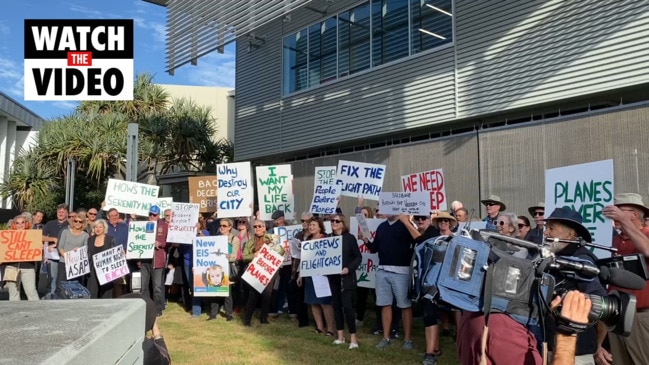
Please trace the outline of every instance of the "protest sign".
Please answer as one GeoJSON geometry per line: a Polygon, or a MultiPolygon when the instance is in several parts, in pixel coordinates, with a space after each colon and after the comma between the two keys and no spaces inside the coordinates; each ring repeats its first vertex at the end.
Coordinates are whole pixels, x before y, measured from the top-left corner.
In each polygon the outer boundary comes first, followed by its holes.
{"type": "Polygon", "coordinates": [[[382,187],[385,174],[386,165],[339,160],[336,176],[336,185],[341,185],[340,195],[357,198],[359,195],[366,199],[378,200],[382,187]]]}
{"type": "Polygon", "coordinates": [[[168,209],[171,209],[171,205],[173,202],[173,198],[169,197],[164,197],[166,198],[159,198],[157,204],[161,211],[162,212],[163,212],[168,209]]]}
{"type": "Polygon", "coordinates": [[[102,285],[127,275],[129,274],[129,267],[128,269],[126,258],[123,254],[123,249],[121,245],[101,252],[92,256],[96,275],[101,286],[102,285]]]}
{"type": "Polygon", "coordinates": [[[208,237],[195,237],[193,245],[193,283],[195,296],[200,297],[225,297],[229,296],[229,263],[226,254],[228,254],[228,236],[210,236],[208,237]]]}
{"type": "Polygon", "coordinates": [[[380,192],[379,212],[388,215],[398,215],[402,213],[410,215],[420,215],[429,216],[431,211],[430,207],[429,192],[380,192]]]}
{"type": "Polygon", "coordinates": [[[250,162],[245,162],[219,164],[217,167],[217,174],[218,194],[217,201],[218,207],[217,214],[219,218],[240,217],[244,216],[247,217],[252,215],[252,210],[254,195],[250,162]]]}
{"type": "Polygon", "coordinates": [[[216,212],[218,203],[217,194],[217,187],[218,185],[216,176],[211,175],[209,176],[200,176],[188,177],[189,195],[190,203],[194,203],[199,204],[199,212],[216,212]]]}
{"type": "Polygon", "coordinates": [[[126,255],[126,259],[149,259],[153,258],[155,247],[156,232],[157,226],[157,222],[153,221],[129,221],[128,237],[126,255]]]}
{"type": "Polygon", "coordinates": [[[249,284],[260,293],[262,293],[274,275],[275,275],[282,263],[283,257],[277,252],[271,249],[268,245],[264,244],[256,256],[246,269],[241,278],[249,284]]]}
{"type": "Polygon", "coordinates": [[[317,275],[321,275],[340,274],[342,270],[342,236],[334,236],[320,239],[306,241],[302,242],[301,251],[300,276],[305,277],[317,275]]]}
{"type": "Polygon", "coordinates": [[[290,226],[283,226],[274,228],[274,234],[278,235],[279,239],[279,242],[283,247],[285,251],[284,256],[284,260],[282,266],[290,264],[292,255],[290,242],[302,229],[302,225],[292,225],[290,226]]]}
{"type": "Polygon", "coordinates": [[[90,273],[90,267],[89,263],[87,249],[87,245],[79,248],[75,251],[71,251],[65,252],[64,258],[65,262],[66,278],[68,280],[81,276],[85,275],[90,273]]]}
{"type": "Polygon", "coordinates": [[[44,258],[48,260],[51,260],[60,261],[60,256],[58,251],[54,245],[55,244],[51,243],[44,242],[43,244],[44,258]],[[52,249],[50,252],[49,248],[49,245],[53,245],[52,249]]]}
{"type": "Polygon", "coordinates": [[[336,176],[337,166],[320,166],[315,168],[314,173],[314,187],[318,185],[336,185],[336,176]]]}
{"type": "Polygon", "coordinates": [[[41,230],[2,230],[0,233],[0,262],[30,262],[42,260],[43,248],[42,235],[41,230]]]}
{"type": "Polygon", "coordinates": [[[424,191],[429,192],[430,200],[430,210],[447,210],[447,204],[445,190],[445,182],[442,168],[407,175],[401,177],[402,183],[402,190],[405,192],[420,192],[424,191]]]}
{"type": "Polygon", "coordinates": [[[263,220],[271,220],[272,213],[277,210],[283,210],[286,220],[292,220],[294,216],[294,198],[292,182],[293,182],[293,177],[291,173],[291,165],[277,165],[275,166],[260,166],[256,167],[256,172],[260,217],[263,220]]]}
{"type": "Polygon", "coordinates": [[[196,225],[199,220],[199,205],[194,203],[174,203],[172,205],[172,214],[171,221],[168,228],[167,241],[169,242],[178,243],[191,244],[196,236],[196,225]]]}
{"type": "MultiPolygon", "coordinates": [[[[545,207],[546,217],[557,207],[568,207],[580,213],[583,219],[583,225],[590,231],[594,243],[607,246],[611,246],[612,228],[612,221],[602,215],[602,211],[605,206],[613,204],[614,190],[614,175],[613,160],[600,161],[551,169],[545,171],[545,207]]],[[[610,253],[602,250],[595,250],[594,253],[600,258],[610,257],[610,253]]]]}
{"type": "Polygon", "coordinates": [[[104,210],[107,211],[113,208],[117,209],[120,213],[133,214],[141,216],[148,216],[149,210],[152,205],[158,204],[159,186],[150,185],[127,181],[113,179],[109,179],[107,186],[105,197],[105,205],[104,210]]]}
{"type": "Polygon", "coordinates": [[[371,235],[367,219],[363,213],[358,213],[354,215],[358,224],[358,230],[361,234],[362,232],[363,237],[371,237],[371,235]]]}
{"type": "Polygon", "coordinates": [[[310,212],[316,214],[335,214],[338,203],[337,199],[340,194],[340,186],[327,184],[319,184],[315,186],[313,198],[310,207],[310,212]]]}
{"type": "MultiPolygon", "coordinates": [[[[379,260],[378,258],[378,254],[370,252],[363,240],[359,239],[358,238],[362,232],[358,219],[355,217],[350,217],[350,233],[357,238],[358,245],[362,255],[362,260],[356,272],[357,278],[357,285],[360,287],[371,288],[375,288],[375,273],[378,269],[379,260]]],[[[365,219],[369,230],[369,235],[363,234],[364,237],[369,237],[374,238],[378,227],[386,219],[365,219]]]]}

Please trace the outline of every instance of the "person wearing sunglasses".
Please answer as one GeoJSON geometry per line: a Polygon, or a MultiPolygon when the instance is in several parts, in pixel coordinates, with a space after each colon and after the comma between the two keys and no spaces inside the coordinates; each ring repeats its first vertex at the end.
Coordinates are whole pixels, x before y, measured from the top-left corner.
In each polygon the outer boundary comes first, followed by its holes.
{"type": "Polygon", "coordinates": [[[529,237],[526,239],[534,243],[541,244],[543,241],[545,225],[544,214],[545,210],[545,206],[544,202],[539,202],[537,205],[529,207],[528,211],[532,217],[536,225],[536,227],[530,230],[529,237]]]}
{"type": "MultiPolygon", "coordinates": [[[[210,298],[210,314],[208,318],[208,321],[216,319],[220,311],[221,304],[223,306],[227,321],[232,321],[233,309],[233,281],[229,278],[228,281],[230,286],[229,295],[225,297],[210,298]]],[[[232,219],[227,218],[223,218],[219,220],[220,235],[227,237],[228,243],[228,254],[225,254],[231,268],[235,265],[236,257],[236,252],[238,252],[238,247],[234,246],[240,244],[235,240],[235,236],[232,232],[234,223],[232,219]]],[[[234,274],[233,269],[230,269],[230,278],[234,274]]]]}
{"type": "Polygon", "coordinates": [[[486,199],[480,202],[486,207],[487,216],[483,220],[486,224],[486,230],[497,231],[498,215],[506,210],[506,206],[501,200],[499,196],[495,195],[491,195],[486,199]]]}
{"type": "Polygon", "coordinates": [[[530,229],[531,231],[530,223],[529,219],[525,216],[523,215],[519,215],[517,220],[518,232],[516,236],[518,238],[522,239],[529,240],[530,236],[530,229]]]}
{"type": "MultiPolygon", "coordinates": [[[[238,247],[236,254],[236,259],[237,271],[240,275],[244,272],[245,266],[243,262],[243,250],[245,245],[252,237],[250,230],[250,226],[248,218],[244,217],[241,217],[236,220],[236,225],[237,233],[232,242],[233,248],[238,247]]],[[[233,298],[233,313],[239,313],[245,301],[246,296],[245,293],[245,286],[241,280],[235,280],[233,290],[234,291],[233,298]]]]}
{"type": "MultiPolygon", "coordinates": [[[[298,286],[299,271],[301,259],[292,256],[291,285],[295,293],[295,302],[294,307],[296,308],[298,323],[298,327],[300,328],[309,326],[308,306],[305,301],[305,289],[304,285],[298,286]]],[[[306,240],[306,236],[309,234],[308,229],[309,223],[313,217],[313,214],[309,212],[302,212],[301,219],[302,230],[295,235],[294,239],[300,242],[306,240]]],[[[300,253],[298,252],[293,252],[293,256],[300,253]]]]}
{"type": "MultiPolygon", "coordinates": [[[[4,276],[7,266],[19,271],[19,275],[16,281],[6,281],[6,286],[9,292],[9,301],[21,301],[20,291],[21,293],[21,286],[29,301],[39,300],[39,296],[36,287],[36,277],[35,262],[14,262],[0,265],[0,270],[4,276]]],[[[24,230],[29,229],[29,223],[27,219],[24,215],[19,215],[14,218],[10,228],[14,230],[24,230]]]]}
{"type": "MultiPolygon", "coordinates": [[[[271,249],[282,255],[284,254],[284,250],[281,244],[266,232],[266,226],[264,221],[257,219],[253,225],[253,238],[246,243],[243,254],[243,260],[248,266],[258,254],[264,244],[268,245],[271,249]]],[[[268,315],[270,308],[271,297],[273,288],[278,275],[274,274],[268,284],[261,294],[258,291],[248,284],[248,299],[246,305],[244,323],[245,326],[251,326],[251,322],[253,314],[258,303],[261,299],[261,313],[260,320],[261,324],[268,324],[268,315]]]]}
{"type": "MultiPolygon", "coordinates": [[[[70,226],[61,232],[58,242],[57,248],[61,259],[59,263],[57,282],[57,289],[59,283],[62,281],[66,281],[66,271],[64,258],[66,252],[72,251],[76,251],[80,248],[87,245],[89,237],[88,233],[86,231],[86,227],[87,221],[85,212],[82,212],[75,215],[70,221],[70,226]]],[[[72,279],[83,283],[83,276],[82,276],[72,279]]]]}

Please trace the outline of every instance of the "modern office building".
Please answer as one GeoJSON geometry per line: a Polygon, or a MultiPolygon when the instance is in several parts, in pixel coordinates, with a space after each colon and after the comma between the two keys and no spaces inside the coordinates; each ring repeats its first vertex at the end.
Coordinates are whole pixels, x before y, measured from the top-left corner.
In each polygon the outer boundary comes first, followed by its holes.
{"type": "MultiPolygon", "coordinates": [[[[649,194],[649,49],[649,3],[644,1],[538,1],[528,0],[482,1],[460,0],[280,0],[231,5],[195,0],[149,1],[168,7],[168,70],[199,61],[201,56],[236,40],[236,98],[235,159],[264,164],[291,163],[295,180],[297,209],[305,209],[312,194],[313,167],[336,164],[341,159],[387,164],[384,191],[400,190],[400,175],[443,167],[449,200],[459,199],[480,214],[479,200],[490,194],[500,195],[513,212],[525,212],[527,206],[543,199],[545,169],[605,159],[614,159],[616,190],[649,194]]],[[[349,211],[353,202],[342,207],[349,211]]]]}
{"type": "MultiPolygon", "coordinates": [[[[9,176],[11,168],[16,157],[23,150],[29,149],[36,142],[37,134],[44,121],[42,118],[19,103],[4,93],[0,91],[0,174],[2,181],[9,176]]],[[[11,199],[0,200],[0,209],[11,209],[11,199]]]]}

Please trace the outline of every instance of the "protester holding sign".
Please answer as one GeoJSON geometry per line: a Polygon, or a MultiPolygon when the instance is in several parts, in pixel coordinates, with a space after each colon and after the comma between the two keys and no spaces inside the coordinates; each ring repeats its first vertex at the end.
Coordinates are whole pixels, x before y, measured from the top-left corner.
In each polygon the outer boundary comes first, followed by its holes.
{"type": "Polygon", "coordinates": [[[296,308],[298,323],[298,327],[306,327],[309,325],[308,306],[305,302],[305,290],[304,286],[298,286],[299,269],[301,261],[300,259],[301,247],[300,242],[306,240],[305,238],[308,234],[308,226],[310,221],[313,217],[312,213],[308,212],[302,212],[301,219],[302,230],[297,233],[291,243],[292,266],[291,273],[291,285],[295,293],[295,299],[294,308],[296,308]]]}
{"type": "Polygon", "coordinates": [[[343,268],[340,275],[330,275],[329,279],[332,295],[332,302],[337,332],[337,338],[333,344],[345,344],[344,329],[344,320],[346,320],[350,336],[350,344],[349,349],[358,348],[353,300],[353,296],[356,289],[356,271],[362,260],[362,256],[355,237],[349,233],[348,223],[343,215],[334,215],[331,220],[333,235],[338,236],[342,236],[342,264],[343,268]]]}
{"type": "Polygon", "coordinates": [[[93,260],[95,255],[108,249],[115,247],[115,242],[113,237],[106,235],[108,229],[108,225],[106,221],[102,219],[97,219],[92,226],[93,234],[88,241],[88,255],[90,263],[90,273],[87,284],[87,288],[89,291],[92,299],[107,299],[113,297],[113,283],[109,282],[102,286],[99,282],[93,260]]]}
{"type": "Polygon", "coordinates": [[[229,265],[228,285],[231,286],[227,297],[210,298],[210,314],[207,320],[212,320],[216,319],[220,311],[220,307],[223,306],[226,316],[227,321],[231,321],[233,318],[233,282],[232,277],[236,273],[232,271],[235,267],[236,252],[238,251],[238,247],[234,247],[235,237],[232,233],[233,225],[233,221],[228,218],[222,218],[220,221],[220,235],[227,237],[228,247],[228,252],[226,255],[229,265]]]}
{"type": "MultiPolygon", "coordinates": [[[[247,217],[239,217],[236,224],[238,233],[232,241],[233,253],[236,258],[235,262],[236,266],[236,273],[241,274],[245,269],[245,265],[243,262],[243,250],[244,246],[252,237],[250,230],[250,225],[247,217]],[[237,250],[233,251],[236,246],[237,250]]],[[[245,302],[245,298],[244,291],[245,287],[241,280],[234,280],[234,285],[231,291],[233,297],[234,313],[238,313],[245,302]]]]}
{"type": "Polygon", "coordinates": [[[158,218],[161,212],[159,207],[155,205],[149,209],[149,221],[153,222],[157,222],[157,230],[154,245],[154,254],[152,260],[148,259],[142,260],[140,265],[141,275],[142,295],[151,297],[156,303],[158,307],[158,316],[162,315],[165,305],[163,297],[164,272],[166,265],[166,253],[168,226],[166,221],[158,218]],[[150,292],[149,287],[151,283],[153,288],[153,293],[150,292]]]}
{"type": "MultiPolygon", "coordinates": [[[[70,251],[75,251],[79,248],[87,245],[87,243],[89,236],[86,230],[86,216],[84,212],[81,212],[74,217],[68,229],[62,230],[58,242],[57,248],[61,257],[65,257],[65,252],[70,251]]],[[[66,269],[64,260],[60,260],[58,273],[57,284],[66,280],[66,269]]],[[[82,282],[82,277],[73,279],[82,282]]]]}
{"type": "MultiPolygon", "coordinates": [[[[243,261],[248,264],[257,256],[264,245],[268,246],[273,250],[283,255],[284,251],[283,247],[278,242],[274,240],[272,236],[266,233],[266,226],[263,220],[255,220],[253,225],[254,231],[254,237],[246,243],[243,255],[243,261]]],[[[277,275],[273,275],[270,279],[262,293],[260,293],[250,285],[247,302],[245,310],[245,314],[244,325],[250,326],[254,310],[261,298],[261,315],[260,320],[262,324],[268,324],[268,315],[270,308],[271,296],[277,275]]]]}
{"type": "MultiPolygon", "coordinates": [[[[22,286],[29,301],[30,300],[39,300],[39,296],[36,289],[36,275],[34,262],[18,262],[1,266],[4,266],[2,276],[6,283],[6,286],[9,292],[9,301],[20,301],[20,291],[22,286]],[[16,276],[15,280],[8,280],[9,277],[8,272],[13,270],[16,276]]],[[[26,230],[27,221],[25,217],[20,215],[15,217],[11,228],[16,231],[22,231],[26,230]]],[[[11,239],[8,244],[17,243],[17,236],[11,235],[16,237],[16,239],[11,239]]],[[[35,259],[39,260],[43,257],[41,254],[35,259]]]]}

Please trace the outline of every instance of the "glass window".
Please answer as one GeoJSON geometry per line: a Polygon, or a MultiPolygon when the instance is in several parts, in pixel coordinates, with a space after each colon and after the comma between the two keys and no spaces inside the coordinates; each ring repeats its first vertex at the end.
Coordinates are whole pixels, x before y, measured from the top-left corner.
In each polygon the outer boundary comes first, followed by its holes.
{"type": "Polygon", "coordinates": [[[376,66],[409,56],[409,39],[408,41],[409,19],[408,12],[409,0],[376,0],[372,2],[372,32],[373,38],[372,65],[376,66]]]}
{"type": "Polygon", "coordinates": [[[309,27],[309,39],[308,44],[309,58],[308,56],[309,62],[308,66],[309,72],[309,87],[321,84],[320,83],[321,59],[321,24],[315,24],[309,27]]]}
{"type": "Polygon", "coordinates": [[[292,93],[308,87],[307,78],[307,32],[304,30],[294,34],[290,35],[284,39],[283,46],[283,65],[284,63],[283,78],[284,83],[283,88],[284,94],[292,93]]]}
{"type": "Polygon", "coordinates": [[[451,0],[411,0],[411,9],[412,23],[411,28],[413,44],[413,54],[437,47],[447,43],[452,42],[452,7],[451,0]]]}
{"type": "Polygon", "coordinates": [[[339,76],[344,76],[370,68],[370,3],[365,3],[339,15],[339,76]],[[347,29],[343,30],[346,25],[347,29]]]}
{"type": "Polygon", "coordinates": [[[336,17],[331,17],[322,23],[321,30],[321,44],[322,48],[321,55],[321,65],[322,65],[320,82],[322,83],[336,79],[337,75],[337,21],[336,17]]]}

